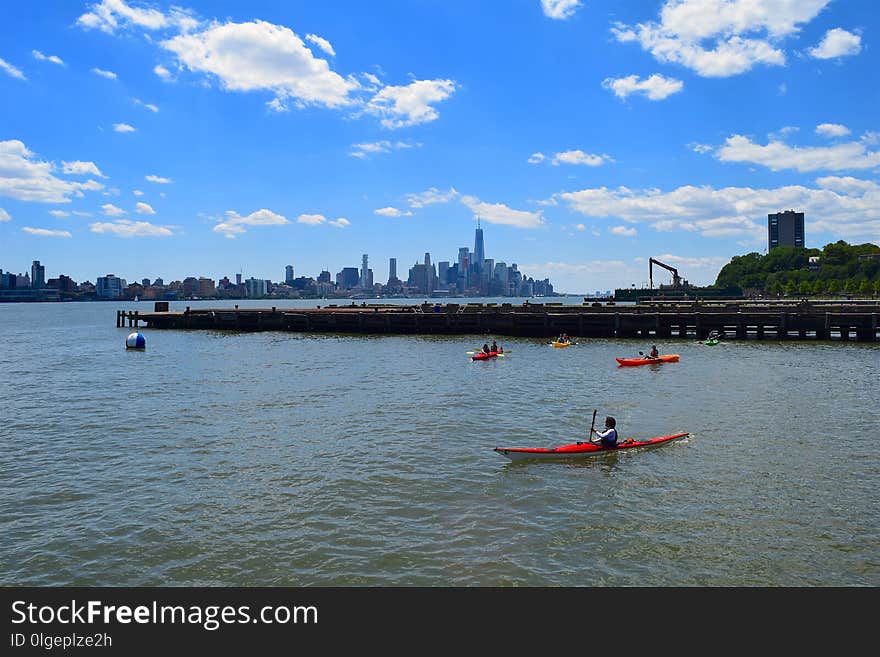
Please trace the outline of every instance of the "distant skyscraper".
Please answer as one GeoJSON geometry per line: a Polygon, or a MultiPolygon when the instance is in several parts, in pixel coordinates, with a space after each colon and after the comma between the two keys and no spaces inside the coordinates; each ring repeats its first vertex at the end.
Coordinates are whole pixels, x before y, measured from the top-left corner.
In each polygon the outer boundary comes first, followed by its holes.
{"type": "Polygon", "coordinates": [[[242,275],[241,273],[237,273],[236,276],[236,285],[239,286],[242,284],[242,275]]]}
{"type": "Polygon", "coordinates": [[[142,279],[142,286],[145,287],[149,287],[150,285],[150,280],[149,278],[146,278],[142,279]]]}
{"type": "Polygon", "coordinates": [[[45,288],[45,267],[40,264],[40,261],[36,260],[32,261],[31,276],[31,287],[37,289],[45,288]]]}
{"type": "Polygon", "coordinates": [[[368,254],[362,254],[362,267],[360,272],[359,281],[359,286],[362,288],[366,288],[368,285],[367,281],[368,271],[368,254]]]}
{"type": "Polygon", "coordinates": [[[289,285],[293,282],[294,278],[294,270],[292,265],[287,265],[285,268],[285,283],[289,285]]]}
{"type": "Polygon", "coordinates": [[[390,258],[389,263],[389,282],[397,278],[397,263],[396,258],[390,258]]]}
{"type": "Polygon", "coordinates": [[[773,214],[768,214],[768,251],[778,246],[792,246],[804,248],[805,244],[804,235],[804,213],[789,210],[773,214]]]}
{"type": "Polygon", "coordinates": [[[484,250],[484,244],[483,231],[480,225],[480,221],[478,216],[478,226],[475,235],[474,262],[475,270],[479,273],[481,273],[483,269],[483,263],[485,255],[484,250]]]}

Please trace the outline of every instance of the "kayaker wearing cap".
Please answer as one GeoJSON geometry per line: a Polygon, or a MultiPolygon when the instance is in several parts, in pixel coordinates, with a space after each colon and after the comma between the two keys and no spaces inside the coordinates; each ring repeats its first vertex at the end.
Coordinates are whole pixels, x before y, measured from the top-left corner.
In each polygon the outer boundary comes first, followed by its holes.
{"type": "Polygon", "coordinates": [[[591,437],[591,442],[599,444],[604,448],[608,449],[617,448],[618,434],[616,428],[616,419],[608,415],[605,420],[605,431],[596,430],[591,428],[591,431],[595,432],[599,439],[598,441],[592,440],[592,434],[591,437]]]}

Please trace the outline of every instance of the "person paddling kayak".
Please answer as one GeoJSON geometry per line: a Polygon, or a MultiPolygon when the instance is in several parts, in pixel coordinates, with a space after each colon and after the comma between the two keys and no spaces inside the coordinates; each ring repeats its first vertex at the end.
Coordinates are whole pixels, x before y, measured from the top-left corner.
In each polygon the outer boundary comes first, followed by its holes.
{"type": "Polygon", "coordinates": [[[618,435],[616,428],[616,420],[611,416],[607,416],[605,420],[605,431],[596,430],[591,427],[591,431],[595,433],[599,439],[598,441],[592,439],[592,433],[590,437],[590,442],[598,444],[607,449],[612,449],[617,447],[618,435]]]}
{"type": "Polygon", "coordinates": [[[659,352],[656,346],[657,345],[652,345],[652,348],[649,354],[644,356],[644,358],[649,359],[655,359],[659,357],[659,352]]]}

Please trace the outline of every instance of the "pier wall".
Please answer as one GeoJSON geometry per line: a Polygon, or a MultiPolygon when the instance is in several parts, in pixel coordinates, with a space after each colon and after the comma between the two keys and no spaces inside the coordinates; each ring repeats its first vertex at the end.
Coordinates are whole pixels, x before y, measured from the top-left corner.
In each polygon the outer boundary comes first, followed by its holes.
{"type": "Polygon", "coordinates": [[[563,333],[582,338],[703,339],[714,329],[726,339],[826,340],[880,341],[878,325],[880,302],[868,302],[786,303],[717,302],[713,303],[656,303],[632,306],[596,303],[573,306],[558,304],[423,304],[411,306],[370,304],[304,309],[269,308],[261,309],[194,309],[172,312],[117,311],[117,326],[143,327],[153,329],[182,329],[248,331],[286,331],[328,333],[399,334],[483,334],[497,336],[552,337],[563,333]]]}

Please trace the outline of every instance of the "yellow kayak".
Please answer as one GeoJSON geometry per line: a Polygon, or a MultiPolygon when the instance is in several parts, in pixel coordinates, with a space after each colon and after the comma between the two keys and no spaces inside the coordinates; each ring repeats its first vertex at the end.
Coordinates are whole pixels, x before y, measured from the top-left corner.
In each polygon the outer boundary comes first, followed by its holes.
{"type": "Polygon", "coordinates": [[[567,342],[559,342],[555,341],[551,343],[555,348],[561,348],[570,346],[573,343],[567,342]]]}

